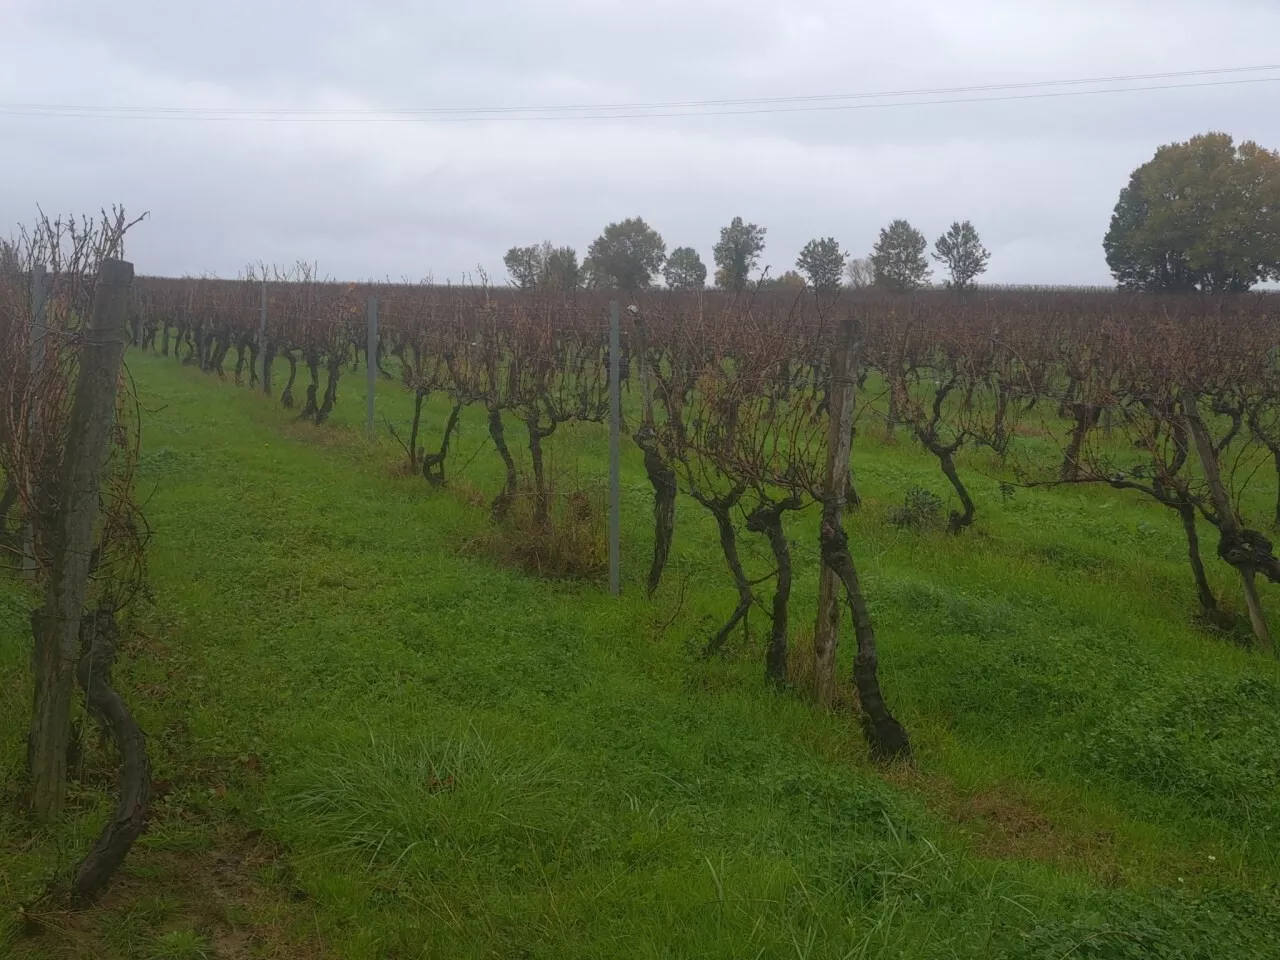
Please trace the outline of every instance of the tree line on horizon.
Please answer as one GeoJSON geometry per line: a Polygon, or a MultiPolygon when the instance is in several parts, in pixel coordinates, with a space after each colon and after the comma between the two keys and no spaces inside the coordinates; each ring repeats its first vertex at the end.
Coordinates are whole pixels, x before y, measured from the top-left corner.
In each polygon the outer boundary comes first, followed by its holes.
{"type": "MultiPolygon", "coordinates": [[[[774,278],[757,275],[768,229],[737,216],[722,229],[713,250],[715,288],[736,293],[757,289],[809,289],[829,293],[843,286],[861,287],[876,286],[902,291],[926,286],[931,273],[925,236],[903,218],[884,227],[871,253],[866,258],[853,258],[834,237],[814,238],[802,248],[793,268],[774,278]]],[[[581,287],[634,291],[651,287],[660,279],[669,289],[698,290],[707,288],[708,270],[697,251],[688,245],[674,248],[668,256],[664,238],[640,216],[608,224],[592,244],[581,262],[572,246],[555,246],[551,242],[510,248],[503,258],[511,283],[521,289],[554,288],[569,290],[581,287]]],[[[991,259],[971,221],[956,222],[937,239],[930,255],[946,268],[948,289],[970,290],[991,259]]]]}
{"type": "MultiPolygon", "coordinates": [[[[1107,262],[1120,290],[1152,292],[1243,292],[1262,282],[1280,279],[1280,155],[1248,140],[1237,146],[1227,133],[1210,133],[1158,148],[1154,158],[1136,169],[1121,192],[1102,245],[1107,262]]],[[[884,227],[868,257],[852,257],[833,236],[814,238],[801,249],[794,266],[775,278],[757,275],[768,229],[738,216],[722,229],[713,250],[715,288],[735,293],[768,288],[834,292],[843,286],[908,291],[928,285],[931,273],[930,258],[943,266],[947,290],[970,291],[987,268],[991,256],[970,220],[956,221],[929,247],[926,236],[903,218],[884,227]]],[[[503,260],[512,283],[519,288],[605,288],[636,292],[662,282],[670,289],[699,290],[707,288],[709,271],[695,248],[679,245],[668,254],[665,240],[639,215],[608,224],[580,262],[575,248],[547,243],[509,248],[503,260]]]]}

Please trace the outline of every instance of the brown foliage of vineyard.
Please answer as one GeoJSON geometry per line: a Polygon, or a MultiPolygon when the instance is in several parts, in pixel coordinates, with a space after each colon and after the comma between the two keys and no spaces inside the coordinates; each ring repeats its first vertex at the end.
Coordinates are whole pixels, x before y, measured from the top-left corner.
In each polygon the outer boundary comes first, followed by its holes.
{"type": "MultiPolygon", "coordinates": [[[[777,683],[785,682],[791,569],[784,521],[793,510],[858,503],[853,483],[830,487],[832,367],[846,349],[862,427],[893,435],[904,429],[933,455],[961,505],[949,521],[957,535],[975,521],[975,506],[957,461],[963,451],[984,448],[993,453],[1008,485],[1094,483],[1137,492],[1166,507],[1185,532],[1192,576],[1205,618],[1216,623],[1224,616],[1205,574],[1197,520],[1217,531],[1217,556],[1238,571],[1258,644],[1272,647],[1255,580],[1280,581],[1280,564],[1267,537],[1243,514],[1242,490],[1265,463],[1280,481],[1280,369],[1276,353],[1280,297],[1265,295],[1156,297],[1110,293],[1019,290],[892,296],[871,291],[822,297],[787,294],[647,293],[623,305],[622,375],[640,402],[628,425],[654,488],[655,550],[647,587],[656,589],[673,538],[675,492],[686,491],[712,515],[740,599],[730,619],[705,644],[708,655],[719,649],[754,600],[737,548],[743,530],[766,537],[778,565],[766,670],[777,683]],[[1057,449],[1050,469],[1021,433],[1057,449]]],[[[301,416],[321,424],[333,409],[341,375],[364,349],[366,297],[379,298],[380,332],[374,364],[388,378],[395,357],[401,381],[418,401],[405,452],[432,485],[443,484],[450,438],[464,407],[482,406],[507,478],[491,507],[499,519],[508,511],[520,480],[503,417],[524,424],[537,517],[549,515],[542,443],[564,422],[604,420],[608,407],[608,294],[495,289],[315,283],[306,274],[272,281],[143,280],[135,329],[136,342],[223,376],[233,348],[236,380],[273,389],[259,358],[285,358],[289,372],[280,401],[293,407],[300,368],[307,376],[301,416]],[[454,411],[441,435],[428,443],[419,430],[422,404],[432,393],[449,397],[454,411]]],[[[844,586],[859,639],[858,686],[868,718],[868,739],[882,755],[903,755],[875,681],[875,638],[837,511],[824,529],[823,561],[844,586]]]]}

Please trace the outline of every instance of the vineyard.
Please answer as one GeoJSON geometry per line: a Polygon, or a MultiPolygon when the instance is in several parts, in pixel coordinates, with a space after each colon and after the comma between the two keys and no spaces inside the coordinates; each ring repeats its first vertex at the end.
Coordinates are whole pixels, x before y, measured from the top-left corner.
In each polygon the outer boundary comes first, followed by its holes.
{"type": "MultiPolygon", "coordinates": [[[[958,536],[974,523],[976,507],[958,462],[968,454],[982,458],[981,475],[1005,489],[1052,484],[1105,484],[1161,504],[1186,536],[1189,581],[1205,624],[1229,628],[1233,617],[1206,578],[1202,526],[1214,531],[1209,550],[1237,573],[1254,640],[1262,650],[1276,651],[1256,580],[1280,581],[1280,561],[1263,529],[1280,526],[1280,369],[1275,332],[1280,301],[1270,295],[1200,298],[1002,290],[988,295],[844,296],[649,294],[628,301],[618,361],[630,403],[627,431],[641,451],[653,490],[654,550],[645,588],[657,591],[674,534],[674,503],[683,490],[714,517],[739,604],[705,647],[713,655],[747,613],[755,597],[737,555],[742,531],[766,538],[777,564],[767,676],[785,683],[791,565],[787,552],[786,515],[821,504],[824,564],[841,584],[854,616],[867,675],[858,678],[864,701],[875,705],[875,641],[841,523],[842,510],[859,504],[856,483],[847,477],[849,441],[857,430],[915,441],[932,455],[955,503],[947,529],[958,536]],[[1263,515],[1252,509],[1262,488],[1274,491],[1274,508],[1263,515]]],[[[543,446],[564,422],[602,423],[608,414],[608,297],[489,290],[183,280],[143,282],[133,336],[144,347],[225,378],[234,354],[234,380],[273,393],[272,371],[282,358],[289,365],[279,402],[320,426],[335,409],[341,377],[361,359],[414,395],[414,416],[400,440],[411,468],[436,487],[445,483],[450,442],[463,410],[482,409],[507,479],[490,506],[501,521],[519,492],[528,491],[537,525],[551,522],[543,446]],[[453,407],[440,435],[427,437],[421,426],[422,405],[437,394],[453,407]],[[364,315],[368,297],[380,304],[376,355],[369,359],[364,315]],[[511,444],[527,444],[531,476],[520,477],[511,444]],[[520,441],[508,439],[508,421],[521,425],[520,441]]],[[[821,635],[816,678],[818,702],[830,703],[833,677],[821,635]]],[[[871,746],[892,757],[906,748],[883,729],[871,746]]]]}
{"type": "MultiPolygon", "coordinates": [[[[927,952],[929,897],[981,900],[979,871],[912,901],[911,871],[949,868],[950,850],[913,861],[920,840],[896,836],[899,859],[870,876],[822,873],[810,907],[823,936],[808,943],[762,940],[761,956],[874,956],[871,936],[836,934],[842,902],[864,912],[883,902],[910,904],[896,955],[1037,957],[1262,956],[1251,937],[1275,918],[1276,905],[1247,891],[1274,873],[1276,848],[1261,826],[1279,817],[1276,751],[1261,742],[1278,697],[1267,584],[1280,582],[1280,564],[1270,538],[1280,523],[1280,302],[1274,295],[1168,296],[1030,290],[890,293],[610,293],[318,283],[304,270],[237,281],[137,278],[128,310],[134,373],[147,382],[239,385],[246,409],[269,410],[297,437],[337,434],[360,419],[369,372],[377,383],[372,457],[397,449],[402,464],[380,489],[419,488],[435,502],[472,502],[512,545],[519,566],[570,580],[574,603],[600,617],[605,531],[599,447],[610,416],[610,361],[619,369],[626,454],[643,483],[626,485],[626,508],[646,529],[627,552],[622,591],[629,610],[654,609],[653,642],[678,641],[680,663],[710,689],[691,709],[726,723],[730,740],[767,735],[744,715],[730,721],[714,690],[723,665],[749,664],[759,691],[740,694],[784,729],[854,717],[869,755],[892,782],[919,786],[912,764],[939,753],[939,716],[995,715],[1040,682],[1016,664],[1064,678],[1049,710],[1093,702],[1078,682],[1120,684],[1124,649],[1063,651],[1061,668],[1037,661],[1014,619],[1048,627],[1009,592],[1026,580],[984,529],[990,515],[1015,508],[1065,581],[1090,537],[1112,537],[1116,501],[1155,525],[1134,563],[1166,563],[1176,539],[1179,575],[1134,599],[1155,631],[1182,622],[1208,664],[1226,656],[1241,679],[1192,678],[1141,735],[1121,727],[1123,711],[1108,715],[1065,781],[1082,771],[1185,807],[1196,824],[1160,836],[1249,836],[1232,855],[1242,913],[1205,895],[1185,915],[1213,932],[1200,954],[1174,940],[1177,923],[1152,905],[1108,907],[1101,927],[1042,919],[992,953],[927,952]],[[907,666],[881,672],[898,654],[888,638],[927,628],[882,567],[885,529],[913,544],[894,572],[991,571],[983,594],[1003,598],[999,617],[944,605],[940,623],[965,637],[954,648],[925,635],[911,646],[944,666],[914,668],[957,689],[922,688],[907,666]],[[713,596],[691,596],[680,553],[714,554],[722,586],[713,596]],[[967,673],[963,660],[987,645],[1008,645],[998,678],[967,673]],[[1075,490],[1085,494],[1078,512],[1034,512],[1075,490]],[[612,300],[620,323],[618,357],[609,357],[612,300]],[[377,335],[368,339],[370,300],[376,300],[377,335]],[[991,701],[969,704],[966,681],[991,701]],[[1221,738],[1225,760],[1200,744],[1221,738]]],[[[93,606],[118,614],[145,592],[148,507],[135,488],[147,472],[147,404],[126,392],[118,408],[93,606]]],[[[295,790],[273,816],[333,826],[348,815],[396,820],[383,838],[336,836],[367,860],[378,890],[449,881],[409,827],[368,797],[339,799],[317,787],[295,790]]],[[[49,452],[33,438],[25,329],[9,326],[9,424],[0,442],[6,481],[2,532],[19,557],[49,452]]],[[[795,933],[786,882],[762,873],[736,901],[711,857],[706,858],[721,926],[679,928],[708,955],[742,955],[753,916],[795,933]]],[[[562,846],[502,834],[534,857],[478,842],[465,850],[555,875],[561,858],[592,857],[546,823],[562,846]]],[[[859,794],[849,820],[920,821],[876,792],[859,794]]],[[[484,770],[497,794],[510,788],[481,743],[462,736],[454,763],[484,770]]],[[[440,928],[510,947],[519,937],[452,914],[445,897],[440,928]]],[[[391,740],[386,770],[421,778],[409,745],[391,740]]],[[[480,902],[500,888],[485,866],[463,863],[480,902]]],[[[69,338],[93,284],[58,308],[69,338]]],[[[47,417],[63,409],[72,370],[62,369],[47,417]]],[[[822,804],[844,803],[821,776],[808,787],[822,804]]],[[[188,428],[159,403],[157,416],[175,438],[188,428]]],[[[452,787],[432,759],[428,795],[452,787]]],[[[658,853],[625,854],[606,843],[611,859],[643,864],[658,853]]],[[[737,812],[690,835],[720,837],[737,812]]],[[[643,898],[628,866],[618,894],[643,898]]],[[[991,929],[1017,926],[992,903],[991,929]]],[[[480,621],[468,642],[483,648],[488,627],[480,621]]],[[[574,921],[581,925],[593,908],[573,900],[574,921]]],[[[400,785],[377,782],[368,789],[399,797],[400,785]]],[[[1143,883],[1183,883],[1156,870],[1143,883]]],[[[517,774],[541,784],[541,767],[517,774]]]]}

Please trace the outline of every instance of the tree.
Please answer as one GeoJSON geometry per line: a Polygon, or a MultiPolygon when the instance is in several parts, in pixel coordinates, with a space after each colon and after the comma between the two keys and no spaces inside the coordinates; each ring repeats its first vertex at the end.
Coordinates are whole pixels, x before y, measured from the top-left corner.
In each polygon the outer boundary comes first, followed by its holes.
{"type": "Polygon", "coordinates": [[[881,230],[879,239],[873,249],[871,257],[875,285],[898,291],[912,290],[922,286],[929,276],[930,269],[924,255],[927,245],[925,237],[906,220],[898,219],[881,230]]]}
{"type": "Polygon", "coordinates": [[[874,268],[869,257],[850,259],[845,268],[845,274],[848,285],[854,289],[863,289],[873,285],[875,278],[874,268]]]}
{"type": "Polygon", "coordinates": [[[1248,141],[1237,146],[1228,134],[1212,133],[1160,147],[1152,159],[1137,169],[1122,190],[1103,244],[1107,262],[1120,288],[1132,290],[1161,290],[1242,291],[1270,278],[1280,278],[1280,154],[1248,141]]]}
{"type": "Polygon", "coordinates": [[[551,287],[564,290],[572,290],[581,285],[581,271],[575,249],[568,246],[554,247],[548,240],[539,245],[510,248],[504,257],[504,262],[513,283],[521,289],[532,289],[538,287],[551,287]]]}
{"type": "Polygon", "coordinates": [[[664,269],[664,277],[668,286],[672,289],[704,289],[708,270],[697,253],[692,247],[677,247],[671,254],[664,269]]]}
{"type": "Polygon", "coordinates": [[[666,246],[661,236],[639,216],[608,224],[602,233],[589,247],[585,266],[593,286],[615,288],[628,292],[646,288],[650,285],[653,275],[660,270],[666,258],[666,246]]]}
{"type": "Polygon", "coordinates": [[[839,288],[847,257],[833,237],[810,240],[801,251],[796,262],[797,267],[808,277],[809,283],[816,291],[829,292],[839,288]]]}
{"type": "Polygon", "coordinates": [[[721,229],[719,242],[714,247],[714,261],[717,265],[716,280],[718,286],[739,294],[746,289],[750,275],[757,265],[764,248],[764,239],[766,228],[744,222],[741,217],[734,217],[729,225],[721,229]]]}
{"type": "Polygon", "coordinates": [[[543,244],[543,259],[541,275],[541,283],[545,286],[565,291],[575,290],[581,285],[582,273],[575,249],[569,246],[553,247],[548,243],[543,244]]]}
{"type": "Polygon", "coordinates": [[[515,246],[509,249],[504,256],[504,262],[513,284],[522,289],[531,289],[538,284],[542,269],[541,249],[536,245],[523,247],[515,246]]]}
{"type": "Polygon", "coordinates": [[[795,270],[788,270],[778,277],[761,279],[757,284],[757,289],[764,290],[784,290],[799,291],[805,289],[808,284],[804,277],[795,270]]]}
{"type": "Polygon", "coordinates": [[[982,244],[978,234],[971,221],[962,222],[954,222],[945,234],[937,239],[932,255],[933,259],[945,265],[951,278],[947,283],[948,289],[959,291],[972,289],[975,278],[986,270],[991,255],[982,244]]]}

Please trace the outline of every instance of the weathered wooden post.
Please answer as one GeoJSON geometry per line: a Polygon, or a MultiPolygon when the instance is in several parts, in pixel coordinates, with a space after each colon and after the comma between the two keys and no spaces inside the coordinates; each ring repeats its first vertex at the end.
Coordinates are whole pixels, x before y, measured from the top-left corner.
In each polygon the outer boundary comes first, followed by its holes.
{"type": "Polygon", "coordinates": [[[36,632],[35,695],[30,744],[33,813],[40,821],[51,822],[61,814],[66,792],[66,758],[70,729],[70,714],[79,650],[79,632],[88,582],[101,474],[112,428],[119,373],[128,338],[127,319],[133,268],[131,262],[104,259],[98,275],[91,315],[84,331],[79,370],[57,491],[59,508],[52,539],[48,585],[36,632]]]}
{"type": "MultiPolygon", "coordinates": [[[[29,374],[32,394],[29,398],[28,429],[33,438],[39,433],[38,403],[34,393],[41,381],[44,369],[47,299],[48,295],[46,267],[42,264],[35,264],[32,269],[31,284],[32,322],[30,338],[29,374]]],[[[22,571],[24,578],[34,580],[37,572],[35,533],[33,524],[28,522],[23,533],[22,571]]],[[[28,503],[34,502],[33,491],[28,491],[28,503]]]]}

